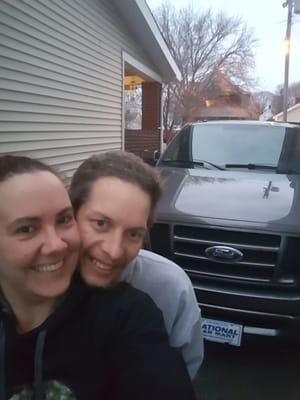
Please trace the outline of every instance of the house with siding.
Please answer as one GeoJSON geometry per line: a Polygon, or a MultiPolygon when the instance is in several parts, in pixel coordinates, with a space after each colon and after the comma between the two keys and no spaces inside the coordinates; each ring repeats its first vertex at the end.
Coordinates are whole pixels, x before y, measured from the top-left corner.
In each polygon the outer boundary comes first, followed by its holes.
{"type": "Polygon", "coordinates": [[[151,152],[160,148],[162,143],[161,120],[161,101],[162,83],[175,79],[180,79],[180,72],[163,39],[145,0],[2,0],[0,4],[1,32],[0,51],[1,67],[0,153],[26,155],[43,160],[50,165],[58,167],[69,178],[83,160],[92,154],[109,150],[125,149],[143,155],[144,150],[151,152]],[[124,122],[124,86],[126,80],[140,82],[142,89],[142,125],[139,131],[126,130],[124,122]]]}

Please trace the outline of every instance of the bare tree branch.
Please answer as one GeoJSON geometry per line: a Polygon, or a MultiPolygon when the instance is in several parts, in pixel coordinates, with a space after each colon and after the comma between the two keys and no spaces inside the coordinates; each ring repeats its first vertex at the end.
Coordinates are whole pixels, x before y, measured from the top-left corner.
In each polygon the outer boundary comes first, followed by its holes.
{"type": "Polygon", "coordinates": [[[211,73],[217,69],[221,71],[238,85],[243,88],[250,88],[255,82],[249,77],[254,65],[254,59],[253,48],[257,39],[253,38],[253,33],[239,17],[229,17],[222,13],[214,14],[210,9],[202,12],[198,11],[191,5],[178,10],[168,1],[159,7],[154,13],[159,26],[172,55],[176,62],[182,75],[182,81],[169,83],[165,89],[165,101],[164,110],[166,114],[164,121],[165,129],[169,129],[174,120],[172,113],[179,110],[183,113],[188,111],[184,109],[190,106],[192,98],[199,95],[199,83],[204,82],[211,73]]]}

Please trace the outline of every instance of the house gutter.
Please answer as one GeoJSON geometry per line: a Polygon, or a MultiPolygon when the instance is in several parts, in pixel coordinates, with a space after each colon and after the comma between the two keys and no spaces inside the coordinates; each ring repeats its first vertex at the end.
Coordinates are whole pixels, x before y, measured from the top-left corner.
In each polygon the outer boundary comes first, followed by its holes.
{"type": "Polygon", "coordinates": [[[161,75],[164,82],[168,82],[175,79],[180,80],[182,79],[180,71],[174,59],[171,54],[154,18],[145,0],[112,0],[114,4],[119,11],[126,23],[130,32],[140,42],[150,61],[156,68],[158,73],[161,75]]]}

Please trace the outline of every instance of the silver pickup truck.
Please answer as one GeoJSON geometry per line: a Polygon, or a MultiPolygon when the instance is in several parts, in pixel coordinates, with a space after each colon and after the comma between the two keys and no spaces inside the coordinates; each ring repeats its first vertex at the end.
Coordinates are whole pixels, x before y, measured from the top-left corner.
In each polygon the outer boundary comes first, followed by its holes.
{"type": "Polygon", "coordinates": [[[262,335],[267,337],[300,338],[300,127],[296,125],[270,122],[250,121],[213,121],[190,124],[184,127],[171,142],[157,163],[164,181],[164,195],[158,206],[157,217],[150,234],[152,250],[167,257],[180,265],[190,277],[204,318],[203,332],[206,339],[240,345],[243,337],[250,335],[262,335]]]}

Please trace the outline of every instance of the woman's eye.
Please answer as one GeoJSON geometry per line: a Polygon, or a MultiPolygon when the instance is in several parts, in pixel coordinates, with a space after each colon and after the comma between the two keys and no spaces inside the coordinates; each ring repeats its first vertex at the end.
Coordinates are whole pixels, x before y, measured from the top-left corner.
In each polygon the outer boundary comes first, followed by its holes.
{"type": "Polygon", "coordinates": [[[23,226],[22,226],[17,229],[17,233],[24,234],[33,234],[35,231],[35,227],[31,225],[25,225],[23,226]]]}
{"type": "Polygon", "coordinates": [[[73,215],[69,214],[70,215],[65,215],[59,218],[58,223],[61,224],[66,224],[66,225],[70,223],[72,220],[73,222],[73,217],[74,219],[73,215]]]}

